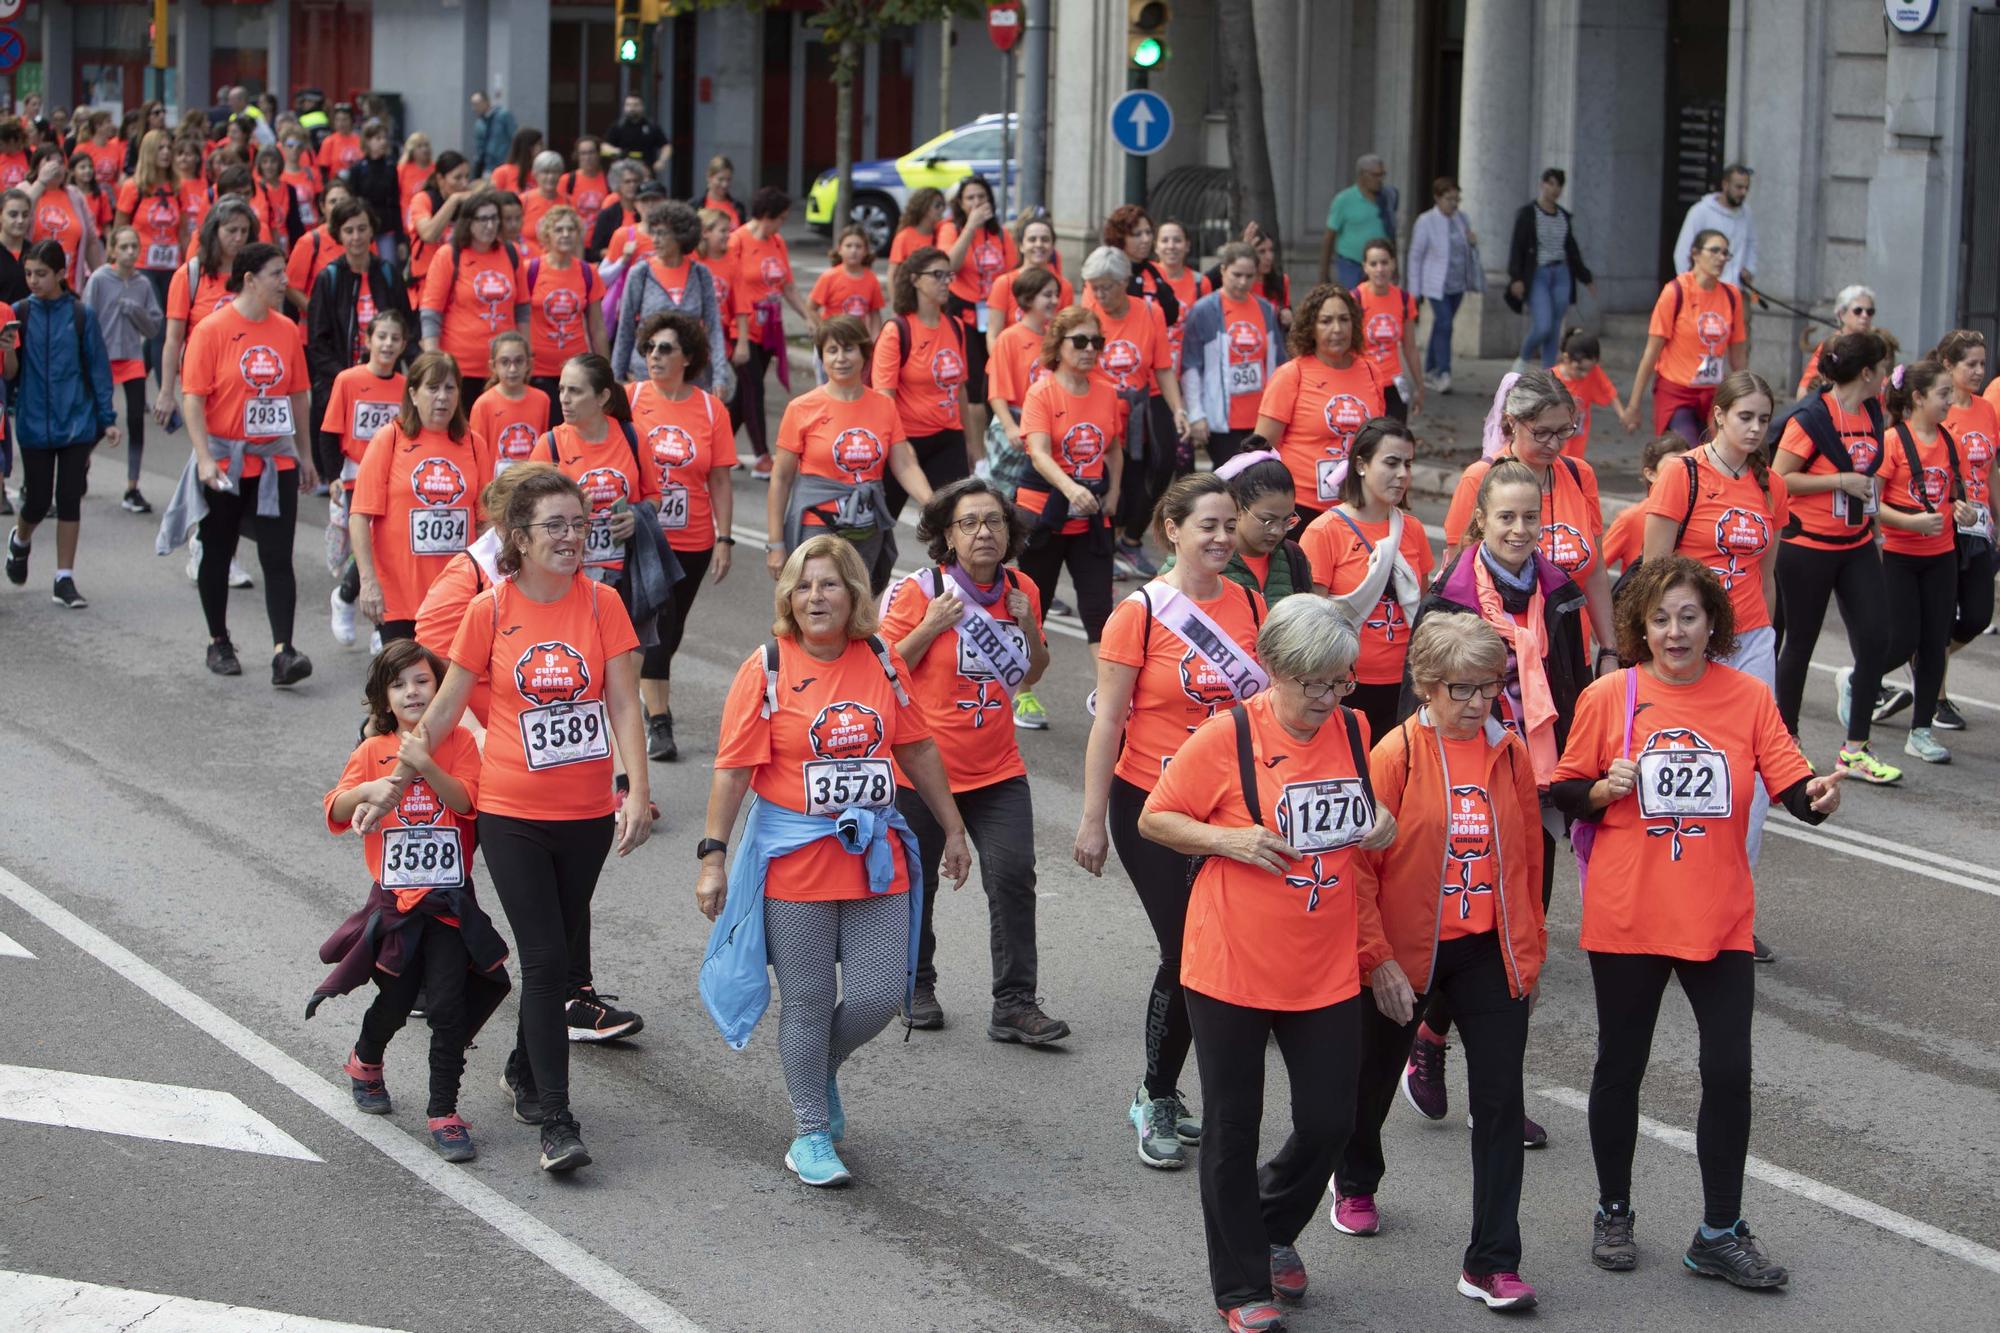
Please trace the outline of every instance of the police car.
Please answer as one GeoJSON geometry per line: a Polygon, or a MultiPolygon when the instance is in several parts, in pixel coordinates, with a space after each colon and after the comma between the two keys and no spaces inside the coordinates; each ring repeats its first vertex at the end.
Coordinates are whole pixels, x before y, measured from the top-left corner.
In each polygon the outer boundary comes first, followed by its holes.
{"type": "MultiPolygon", "coordinates": [[[[866,231],[875,253],[886,254],[907,199],[914,190],[928,186],[942,190],[949,198],[966,175],[980,174],[997,186],[1008,118],[1004,113],[992,113],[941,134],[898,158],[856,162],[853,167],[852,216],[866,231]]],[[[837,189],[836,173],[830,169],[818,176],[807,197],[806,220],[817,232],[830,236],[837,189]]],[[[1009,165],[1010,178],[1019,178],[1017,161],[1009,165]]]]}

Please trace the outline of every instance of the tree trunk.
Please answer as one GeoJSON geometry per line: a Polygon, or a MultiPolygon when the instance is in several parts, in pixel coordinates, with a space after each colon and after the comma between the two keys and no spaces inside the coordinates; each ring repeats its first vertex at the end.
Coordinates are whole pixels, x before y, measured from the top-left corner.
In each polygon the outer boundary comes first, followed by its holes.
{"type": "Polygon", "coordinates": [[[1239,227],[1252,221],[1272,240],[1282,263],[1283,248],[1280,234],[1277,199],[1265,125],[1253,0],[1217,0],[1216,6],[1223,38],[1219,49],[1228,115],[1228,138],[1234,182],[1235,221],[1239,227]]]}
{"type": "Polygon", "coordinates": [[[835,69],[836,97],[836,155],[837,193],[832,217],[833,233],[836,237],[849,222],[852,197],[853,153],[852,149],[855,77],[860,63],[859,43],[850,36],[841,42],[836,52],[835,69]]]}
{"type": "Polygon", "coordinates": [[[941,134],[952,128],[951,93],[953,72],[954,20],[948,13],[940,22],[940,43],[939,109],[937,131],[941,134]]]}

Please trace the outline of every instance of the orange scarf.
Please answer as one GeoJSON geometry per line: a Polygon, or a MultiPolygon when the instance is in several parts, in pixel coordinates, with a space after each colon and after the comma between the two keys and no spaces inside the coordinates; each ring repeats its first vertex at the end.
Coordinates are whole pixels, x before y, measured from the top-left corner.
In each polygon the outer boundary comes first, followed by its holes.
{"type": "Polygon", "coordinates": [[[1519,622],[1506,611],[1494,579],[1478,546],[1467,553],[1475,562],[1474,574],[1480,615],[1510,643],[1516,660],[1524,716],[1524,732],[1538,786],[1548,787],[1560,757],[1555,732],[1557,713],[1546,675],[1547,638],[1544,614],[1544,598],[1538,578],[1533,582],[1529,605],[1523,619],[1519,622]]]}

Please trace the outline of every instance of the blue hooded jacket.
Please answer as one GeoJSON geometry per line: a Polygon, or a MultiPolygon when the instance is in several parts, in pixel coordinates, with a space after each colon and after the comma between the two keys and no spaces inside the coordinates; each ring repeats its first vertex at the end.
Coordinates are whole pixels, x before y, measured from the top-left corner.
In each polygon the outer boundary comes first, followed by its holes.
{"type": "Polygon", "coordinates": [[[116,421],[108,352],[96,315],[71,292],[51,301],[33,296],[16,307],[22,323],[18,373],[10,385],[10,398],[15,411],[15,438],[23,449],[55,449],[99,440],[116,421]],[[79,341],[77,313],[82,315],[82,337],[79,341]]]}

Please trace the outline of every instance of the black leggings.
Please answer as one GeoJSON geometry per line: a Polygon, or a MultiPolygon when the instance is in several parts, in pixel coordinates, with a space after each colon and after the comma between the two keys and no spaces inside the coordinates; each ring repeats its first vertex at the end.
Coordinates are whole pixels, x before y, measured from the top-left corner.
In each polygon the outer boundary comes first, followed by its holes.
{"type": "Polygon", "coordinates": [[[1399,682],[1378,684],[1358,684],[1345,701],[1348,707],[1364,715],[1368,720],[1372,742],[1378,742],[1394,728],[1399,720],[1402,686],[1399,682]]]}
{"type": "Polygon", "coordinates": [[[1017,561],[1020,571],[1037,585],[1044,614],[1057,593],[1059,573],[1067,566],[1077,601],[1076,611],[1083,623],[1090,643],[1098,643],[1113,606],[1113,564],[1110,534],[1101,530],[1069,535],[1057,533],[1038,534],[1017,561]]]}
{"type": "MultiPolygon", "coordinates": [[[[1448,1032],[1453,1021],[1452,1005],[1445,991],[1434,987],[1429,1002],[1421,1008],[1425,1026],[1440,1039],[1448,1032]]],[[[1551,900],[1555,862],[1556,843],[1553,837],[1544,826],[1541,832],[1544,858],[1541,893],[1545,914],[1551,900]]]]}
{"type": "Polygon", "coordinates": [[[229,566],[236,552],[243,524],[251,522],[261,570],[266,608],[274,644],[288,645],[292,643],[297,593],[293,559],[298,507],[299,471],[281,469],[277,474],[279,514],[271,519],[256,516],[256,500],[261,478],[243,479],[235,490],[224,491],[203,487],[203,497],[210,510],[198,525],[202,546],[197,580],[199,595],[211,640],[228,637],[229,566]]]}
{"type": "Polygon", "coordinates": [[[737,394],[731,406],[732,417],[742,428],[755,456],[761,458],[769,455],[768,433],[764,387],[765,375],[774,356],[753,339],[748,345],[748,359],[746,364],[735,368],[737,379],[737,394]]]}
{"type": "MultiPolygon", "coordinates": [[[[929,484],[934,491],[971,474],[965,434],[961,428],[911,438],[909,442],[929,484]]],[[[900,516],[908,496],[895,477],[885,472],[883,486],[889,514],[893,517],[900,516]]]]}
{"type": "Polygon", "coordinates": [[[714,547],[697,551],[676,551],[675,555],[681,567],[682,577],[674,584],[671,598],[657,618],[658,646],[643,648],[641,678],[649,680],[670,680],[672,659],[682,642],[688,617],[712,558],[714,547]]]}
{"type": "Polygon", "coordinates": [[[59,522],[78,522],[81,516],[81,502],[87,488],[87,480],[94,444],[83,442],[52,448],[22,446],[20,452],[23,480],[19,517],[22,523],[32,525],[40,523],[53,511],[59,522]]]}
{"type": "Polygon", "coordinates": [[[1125,542],[1132,544],[1142,544],[1151,525],[1155,506],[1160,496],[1174,479],[1178,458],[1178,445],[1172,411],[1166,404],[1163,395],[1153,394],[1146,402],[1147,434],[1144,457],[1136,460],[1127,455],[1124,473],[1119,520],[1125,542]]]}
{"type": "Polygon", "coordinates": [[[1775,695],[1781,716],[1789,730],[1796,736],[1805,685],[1830,598],[1837,599],[1854,665],[1847,737],[1851,744],[1865,743],[1870,735],[1873,703],[1879,691],[1890,627],[1882,562],[1871,541],[1835,552],[1787,540],[1779,545],[1775,576],[1785,620],[1785,638],[1776,666],[1775,695]]]}
{"type": "Polygon", "coordinates": [[[1751,1123],[1751,1034],[1754,1005],[1754,963],[1750,951],[1722,951],[1712,960],[1697,962],[1657,955],[1589,952],[1599,1026],[1598,1051],[1590,1089],[1588,1120],[1602,1206],[1630,1200],[1632,1165],[1638,1131],[1640,1086],[1646,1070],[1661,1000],[1670,975],[1678,975],[1700,1030],[1698,1063],[1702,1090],[1696,1130],[1696,1151],[1703,1182],[1705,1224],[1716,1229],[1732,1226],[1741,1216],[1742,1184],[1751,1123]]]}
{"type": "Polygon", "coordinates": [[[136,489],[141,475],[141,466],[145,441],[145,424],[148,414],[147,380],[142,375],[124,383],[123,388],[125,403],[124,440],[127,451],[127,475],[128,489],[136,489]]]}
{"type": "Polygon", "coordinates": [[[379,992],[364,1016],[353,1053],[361,1063],[380,1064],[389,1041],[406,1024],[420,989],[425,994],[425,1016],[430,1029],[428,1117],[441,1117],[456,1113],[466,1048],[512,987],[504,967],[476,975],[459,931],[433,915],[415,917],[419,943],[401,975],[392,976],[377,969],[372,976],[379,992]]]}
{"type": "Polygon", "coordinates": [[[1407,423],[1409,410],[1398,389],[1392,384],[1384,388],[1384,415],[1402,423],[1407,423]]]}
{"type": "Polygon", "coordinates": [[[514,934],[522,980],[516,1045],[506,1068],[519,1084],[537,1089],[545,1118],[567,1110],[569,1102],[568,1039],[565,1009],[577,963],[588,958],[591,899],[614,833],[614,816],[583,820],[528,820],[483,813],[478,816],[479,839],[495,889],[514,934]]]}
{"type": "Polygon", "coordinates": [[[1952,642],[1961,645],[1969,643],[1985,631],[1993,620],[1995,605],[1995,556],[1990,549],[1959,568],[1956,604],[1956,620],[1951,634],[1952,642]]]}
{"type": "Polygon", "coordinates": [[[1311,1011],[1275,1011],[1238,1006],[1191,990],[1185,999],[1199,1038],[1204,1130],[1198,1172],[1212,1288],[1218,1309],[1271,1300],[1269,1245],[1292,1245],[1313,1217],[1354,1121],[1356,1072],[1360,1056],[1360,996],[1311,1011]],[[1264,1111],[1266,1047],[1275,1036],[1290,1082],[1292,1131],[1278,1152],[1260,1168],[1257,1161],[1264,1111]]]}
{"type": "MultiPolygon", "coordinates": [[[[1924,556],[1886,550],[1882,556],[1883,577],[1887,592],[1889,632],[1885,671],[1910,662],[1914,696],[1912,729],[1930,727],[1944,679],[1949,644],[1953,634],[1959,580],[1956,551],[1924,556]]],[[[1861,706],[1867,697],[1857,693],[1851,711],[1861,706]]]]}
{"type": "Polygon", "coordinates": [[[1120,860],[1136,889],[1157,939],[1161,959],[1147,1002],[1144,1040],[1146,1097],[1156,1099],[1174,1095],[1192,1039],[1185,993],[1180,980],[1183,937],[1190,895],[1189,858],[1142,837],[1136,824],[1149,794],[1114,774],[1109,795],[1109,831],[1120,860]]]}
{"type": "Polygon", "coordinates": [[[1235,455],[1242,447],[1243,441],[1254,432],[1248,428],[1241,430],[1212,431],[1206,449],[1212,469],[1219,467],[1235,455]]]}

